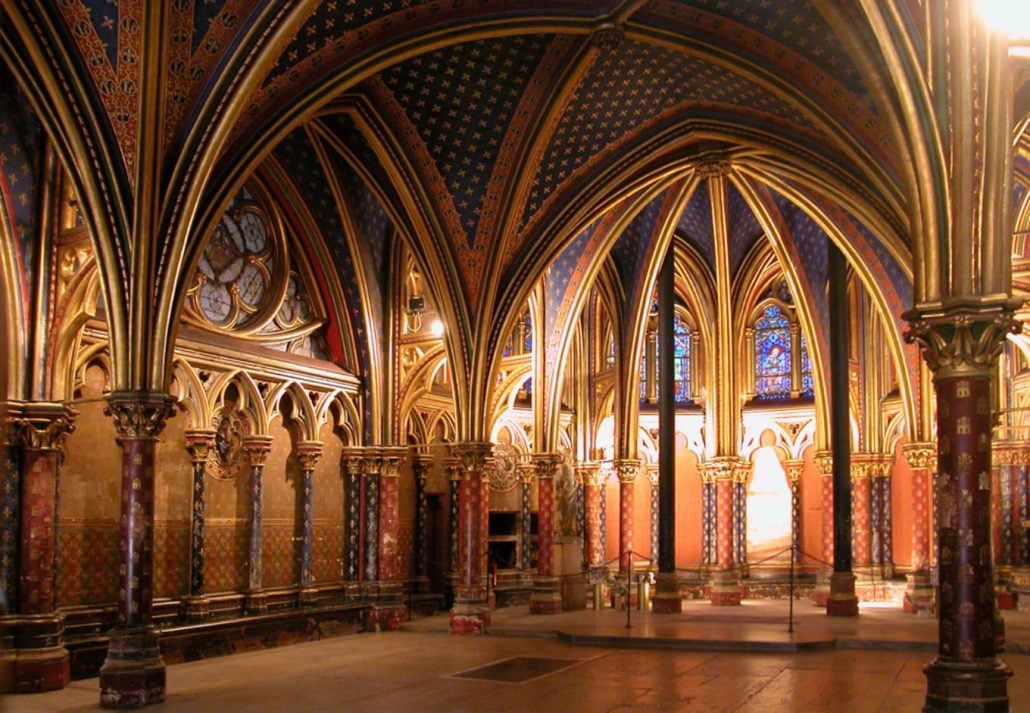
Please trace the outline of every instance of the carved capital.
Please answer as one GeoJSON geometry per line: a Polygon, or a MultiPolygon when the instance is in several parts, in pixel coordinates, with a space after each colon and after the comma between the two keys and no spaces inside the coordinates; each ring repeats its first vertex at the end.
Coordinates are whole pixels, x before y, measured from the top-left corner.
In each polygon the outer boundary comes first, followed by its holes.
{"type": "Polygon", "coordinates": [[[802,460],[788,460],[786,463],[786,471],[789,479],[792,483],[796,483],[800,481],[803,471],[805,462],[802,460]]]}
{"type": "Polygon", "coordinates": [[[753,465],[752,462],[741,459],[734,465],[733,476],[734,482],[743,483],[747,483],[750,479],[753,465]]]}
{"type": "Polygon", "coordinates": [[[659,481],[659,467],[655,464],[648,464],[646,468],[647,477],[651,486],[657,486],[659,481]]]}
{"type": "Polygon", "coordinates": [[[362,470],[363,458],[362,449],[355,447],[344,447],[341,453],[341,469],[343,473],[349,476],[360,475],[362,470]]]}
{"type": "Polygon", "coordinates": [[[833,457],[831,451],[820,451],[815,454],[814,459],[819,471],[822,476],[827,477],[832,475],[833,471],[833,457]]]}
{"type": "Polygon", "coordinates": [[[371,446],[362,448],[361,453],[365,476],[377,476],[380,474],[382,465],[382,454],[380,448],[371,446]]]}
{"type": "Polygon", "coordinates": [[[619,459],[612,462],[617,477],[620,483],[633,483],[641,470],[641,462],[637,459],[619,459]]]}
{"type": "Polygon", "coordinates": [[[429,453],[415,450],[413,447],[409,454],[410,461],[413,473],[416,479],[425,478],[432,466],[434,461],[433,456],[429,453]]]}
{"type": "Polygon", "coordinates": [[[710,482],[724,481],[732,481],[734,472],[739,460],[736,456],[720,456],[712,459],[706,462],[704,467],[710,482]]]}
{"type": "Polygon", "coordinates": [[[264,466],[267,456],[271,449],[272,441],[271,436],[251,435],[244,438],[243,442],[248,461],[252,467],[259,466],[264,466]]]}
{"type": "Polygon", "coordinates": [[[902,445],[902,452],[911,468],[916,469],[928,469],[936,458],[936,447],[933,443],[923,442],[915,442],[902,445]]]}
{"type": "Polygon", "coordinates": [[[12,435],[14,442],[27,449],[40,450],[61,448],[68,434],[74,430],[73,419],[77,412],[70,406],[58,403],[36,403],[24,403],[20,416],[12,420],[12,435]]]}
{"type": "Polygon", "coordinates": [[[531,485],[535,472],[535,466],[531,463],[520,463],[516,466],[519,482],[524,485],[531,485]]]}
{"type": "Polygon", "coordinates": [[[461,479],[462,465],[461,460],[454,456],[450,456],[445,460],[444,467],[449,481],[458,481],[461,479]]]}
{"type": "Polygon", "coordinates": [[[465,473],[484,472],[486,468],[486,463],[492,452],[492,444],[484,442],[469,442],[465,443],[454,444],[451,449],[453,456],[459,460],[461,470],[465,473]]]}
{"type": "Polygon", "coordinates": [[[154,439],[162,432],[167,419],[172,413],[174,406],[174,400],[166,394],[142,392],[113,392],[108,398],[109,404],[104,413],[114,419],[119,440],[126,439],[154,439]]]}
{"type": "Polygon", "coordinates": [[[910,322],[910,328],[905,334],[906,341],[918,344],[924,358],[937,379],[965,376],[989,377],[1003,346],[1007,334],[1021,332],[1021,324],[1014,316],[1018,303],[1010,300],[990,302],[956,301],[950,303],[913,309],[902,316],[910,322]]]}
{"type": "Polygon", "coordinates": [[[579,464],[576,468],[576,473],[578,477],[583,485],[600,486],[604,484],[606,477],[601,468],[599,463],[588,462],[579,464]]]}
{"type": "Polygon", "coordinates": [[[185,444],[194,465],[204,463],[208,459],[210,448],[214,444],[215,436],[215,432],[208,430],[188,430],[185,434],[185,444]]]}
{"type": "Polygon", "coordinates": [[[399,477],[400,467],[407,454],[407,449],[402,447],[383,447],[381,451],[382,464],[381,469],[381,475],[385,477],[399,477]]]}
{"type": "Polygon", "coordinates": [[[557,453],[532,453],[531,458],[538,479],[553,478],[557,475],[558,469],[562,461],[562,456],[557,453]]]}
{"type": "Polygon", "coordinates": [[[302,441],[297,444],[295,451],[302,470],[309,471],[313,471],[322,454],[323,448],[323,443],[316,441],[302,441]]]}

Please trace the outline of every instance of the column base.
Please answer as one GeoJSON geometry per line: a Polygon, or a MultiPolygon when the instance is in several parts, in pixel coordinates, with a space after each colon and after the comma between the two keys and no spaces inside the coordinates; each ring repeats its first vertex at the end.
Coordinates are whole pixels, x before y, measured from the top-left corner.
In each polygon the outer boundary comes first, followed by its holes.
{"type": "Polygon", "coordinates": [[[856,578],[854,574],[849,572],[835,573],[830,576],[830,595],[826,605],[826,612],[828,616],[841,617],[853,617],[858,615],[858,599],[855,592],[855,584],[856,578]]]}
{"type": "Polygon", "coordinates": [[[453,635],[477,635],[485,633],[485,629],[490,625],[491,617],[487,599],[486,587],[473,585],[460,585],[455,588],[455,601],[450,614],[450,630],[453,635]]]}
{"type": "Polygon", "coordinates": [[[250,591],[245,594],[244,601],[244,609],[247,614],[260,614],[268,610],[267,595],[261,591],[250,591]]]}
{"type": "Polygon", "coordinates": [[[69,655],[63,645],[64,615],[52,615],[31,615],[0,617],[0,643],[7,642],[10,648],[0,659],[0,692],[35,693],[64,689],[70,681],[69,655]]]}
{"type": "Polygon", "coordinates": [[[557,577],[536,575],[533,582],[533,591],[530,598],[529,607],[530,614],[556,614],[562,612],[562,602],[561,595],[558,589],[558,581],[557,577]]]}
{"type": "Polygon", "coordinates": [[[651,599],[651,611],[656,614],[676,614],[682,612],[682,600],[679,590],[677,574],[673,573],[657,573],[655,592],[651,599]]]}
{"type": "Polygon", "coordinates": [[[151,627],[127,628],[116,627],[109,632],[109,644],[107,656],[100,670],[100,705],[104,708],[137,708],[164,701],[165,695],[165,666],[161,657],[156,633],[151,627]]]}
{"type": "Polygon", "coordinates": [[[184,599],[185,609],[185,618],[189,621],[200,621],[206,619],[210,616],[210,602],[205,596],[189,596],[184,599]]]}
{"type": "Polygon", "coordinates": [[[301,587],[298,592],[298,604],[303,607],[308,606],[313,606],[317,605],[319,597],[319,593],[317,589],[309,587],[301,587]]]}
{"type": "Polygon", "coordinates": [[[407,607],[403,605],[386,606],[376,605],[367,614],[365,618],[365,627],[366,631],[388,631],[397,630],[402,622],[407,621],[409,617],[409,613],[407,607]]]}
{"type": "Polygon", "coordinates": [[[736,606],[741,604],[742,598],[741,587],[737,570],[733,569],[716,570],[713,577],[710,587],[710,603],[717,606],[736,606]]]}
{"type": "Polygon", "coordinates": [[[988,713],[1010,711],[1010,704],[1007,692],[1007,682],[1012,673],[1011,669],[999,661],[994,660],[981,663],[971,663],[945,662],[938,659],[925,666],[924,671],[927,678],[927,693],[924,713],[934,713],[974,711],[988,713]]]}
{"type": "Polygon", "coordinates": [[[933,616],[934,597],[935,591],[928,571],[912,572],[906,575],[906,590],[903,602],[904,611],[914,613],[918,616],[927,617],[933,616]]]}
{"type": "Polygon", "coordinates": [[[830,597],[830,572],[826,570],[819,570],[816,574],[816,583],[811,596],[811,600],[814,606],[824,608],[826,607],[830,597]]]}

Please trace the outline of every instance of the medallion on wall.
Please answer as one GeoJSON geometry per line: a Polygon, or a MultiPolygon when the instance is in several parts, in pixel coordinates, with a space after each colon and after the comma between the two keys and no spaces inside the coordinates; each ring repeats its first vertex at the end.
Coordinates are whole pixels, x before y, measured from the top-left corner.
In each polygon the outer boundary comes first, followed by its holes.
{"type": "Polygon", "coordinates": [[[507,444],[499,444],[494,446],[494,466],[489,472],[489,481],[491,489],[500,492],[511,491],[519,482],[519,475],[518,466],[520,455],[516,448],[507,444]]]}
{"type": "Polygon", "coordinates": [[[250,430],[248,421],[241,410],[234,407],[226,407],[217,420],[213,446],[210,450],[207,472],[213,477],[220,480],[232,480],[244,470],[248,462],[244,445],[244,440],[250,430]]]}

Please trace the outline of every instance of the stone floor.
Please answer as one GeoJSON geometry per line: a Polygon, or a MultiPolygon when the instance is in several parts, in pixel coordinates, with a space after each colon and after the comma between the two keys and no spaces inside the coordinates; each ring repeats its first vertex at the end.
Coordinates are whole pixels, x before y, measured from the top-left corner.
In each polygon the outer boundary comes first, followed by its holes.
{"type": "MultiPolygon", "coordinates": [[[[400,632],[354,635],[168,667],[168,701],[153,711],[204,713],[248,711],[450,712],[459,711],[732,711],[919,711],[926,691],[921,667],[933,657],[937,623],[889,608],[864,606],[858,621],[830,619],[808,604],[797,607],[793,635],[787,632],[787,602],[765,602],[717,610],[704,603],[684,602],[683,616],[657,616],[633,611],[628,630],[624,611],[571,612],[553,616],[529,616],[524,606],[496,611],[489,636],[460,638],[446,635],[447,616],[412,621],[400,632]]],[[[78,712],[98,709],[97,679],[88,679],[55,693],[0,698],[2,713],[78,712]]],[[[1001,658],[1015,671],[1008,687],[1013,711],[1030,711],[1030,655],[1008,652],[1001,658]]],[[[1030,613],[1005,612],[1009,648],[1030,653],[1030,613]]]]}

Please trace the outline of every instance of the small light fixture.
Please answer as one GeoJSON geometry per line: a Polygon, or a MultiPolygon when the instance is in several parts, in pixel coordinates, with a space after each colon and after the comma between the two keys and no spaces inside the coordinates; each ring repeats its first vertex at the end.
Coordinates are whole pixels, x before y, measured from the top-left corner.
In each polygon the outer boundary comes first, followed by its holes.
{"type": "Polygon", "coordinates": [[[445,329],[443,323],[439,319],[435,319],[430,325],[430,331],[433,336],[437,338],[442,337],[445,329]]]}

